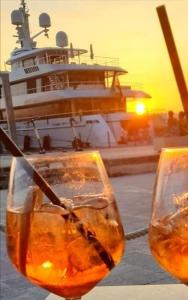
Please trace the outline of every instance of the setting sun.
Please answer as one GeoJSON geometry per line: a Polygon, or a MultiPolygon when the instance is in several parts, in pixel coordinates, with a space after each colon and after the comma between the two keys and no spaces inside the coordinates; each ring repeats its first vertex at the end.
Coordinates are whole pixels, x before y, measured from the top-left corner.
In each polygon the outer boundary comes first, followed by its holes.
{"type": "Polygon", "coordinates": [[[144,114],[146,110],[145,104],[143,103],[137,103],[136,106],[136,113],[140,115],[144,114]]]}

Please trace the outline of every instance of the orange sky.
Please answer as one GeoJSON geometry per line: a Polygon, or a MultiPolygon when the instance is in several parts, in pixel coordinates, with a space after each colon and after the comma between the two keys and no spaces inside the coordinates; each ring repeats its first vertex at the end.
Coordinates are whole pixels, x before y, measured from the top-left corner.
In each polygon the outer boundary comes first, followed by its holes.
{"type": "MultiPolygon", "coordinates": [[[[68,33],[69,41],[76,47],[85,48],[89,50],[90,43],[92,43],[95,55],[102,56],[115,57],[119,58],[119,65],[127,70],[128,74],[121,79],[123,83],[130,84],[134,87],[146,91],[152,96],[152,100],[148,104],[148,110],[165,111],[172,109],[175,111],[182,109],[181,102],[166,47],[156,11],[157,6],[165,4],[181,62],[186,80],[188,83],[188,40],[187,36],[188,20],[188,0],[182,0],[107,0],[27,0],[31,16],[30,21],[31,36],[40,31],[38,24],[38,17],[40,13],[47,12],[51,17],[52,26],[49,33],[49,40],[42,36],[38,37],[38,47],[43,46],[55,46],[55,35],[57,31],[62,30],[68,33]]],[[[1,0],[1,4],[0,19],[1,23],[0,48],[1,70],[4,70],[4,62],[16,45],[13,36],[16,32],[10,21],[10,15],[11,11],[19,7],[20,0],[1,0]]]]}

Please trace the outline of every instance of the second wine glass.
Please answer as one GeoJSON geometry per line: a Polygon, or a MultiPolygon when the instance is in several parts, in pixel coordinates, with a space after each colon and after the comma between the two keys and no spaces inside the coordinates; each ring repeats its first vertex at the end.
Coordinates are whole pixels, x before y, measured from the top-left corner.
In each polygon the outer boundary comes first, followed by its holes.
{"type": "Polygon", "coordinates": [[[149,242],[152,254],[160,265],[167,271],[182,282],[188,285],[188,148],[167,148],[162,151],[160,159],[154,195],[152,213],[149,234],[149,242]]]}

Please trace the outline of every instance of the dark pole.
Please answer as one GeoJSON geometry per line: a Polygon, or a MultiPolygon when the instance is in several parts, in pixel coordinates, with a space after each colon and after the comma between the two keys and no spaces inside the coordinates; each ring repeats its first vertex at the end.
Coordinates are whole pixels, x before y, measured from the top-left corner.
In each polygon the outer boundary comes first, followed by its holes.
{"type": "Polygon", "coordinates": [[[185,113],[188,119],[188,92],[185,81],[178,54],[175,43],[170,25],[167,14],[166,9],[164,5],[163,5],[156,8],[163,33],[168,51],[172,66],[179,91],[182,103],[185,113]]]}
{"type": "Polygon", "coordinates": [[[7,119],[9,134],[16,144],[17,143],[16,130],[15,120],[13,108],[12,102],[12,98],[10,86],[9,79],[9,72],[3,71],[4,72],[0,72],[0,78],[1,76],[3,86],[4,94],[6,109],[7,119]]]}

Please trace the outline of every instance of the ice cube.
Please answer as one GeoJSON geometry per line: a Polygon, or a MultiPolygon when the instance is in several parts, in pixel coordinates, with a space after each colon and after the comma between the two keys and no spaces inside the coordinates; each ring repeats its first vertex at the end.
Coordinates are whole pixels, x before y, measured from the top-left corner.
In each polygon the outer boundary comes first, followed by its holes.
{"type": "Polygon", "coordinates": [[[101,264],[102,262],[99,256],[93,246],[86,240],[85,240],[81,237],[78,238],[70,243],[68,248],[69,254],[69,259],[72,266],[75,269],[80,272],[82,272],[93,267],[94,266],[101,264]]]}
{"type": "Polygon", "coordinates": [[[188,192],[185,192],[180,195],[175,195],[173,196],[173,200],[175,204],[178,208],[188,207],[188,192]]]}
{"type": "Polygon", "coordinates": [[[158,228],[159,228],[161,233],[167,235],[173,233],[184,239],[188,239],[188,207],[184,208],[182,208],[177,210],[176,213],[170,215],[165,218],[159,223],[158,228]]]}
{"type": "Polygon", "coordinates": [[[84,208],[87,207],[89,208],[98,210],[106,208],[109,204],[108,200],[104,197],[100,195],[91,195],[87,194],[89,195],[81,195],[74,197],[74,209],[84,208]]]}
{"type": "Polygon", "coordinates": [[[67,210],[60,206],[48,203],[45,203],[41,205],[40,208],[40,212],[49,213],[53,214],[64,215],[69,213],[69,210],[67,210]]]}

